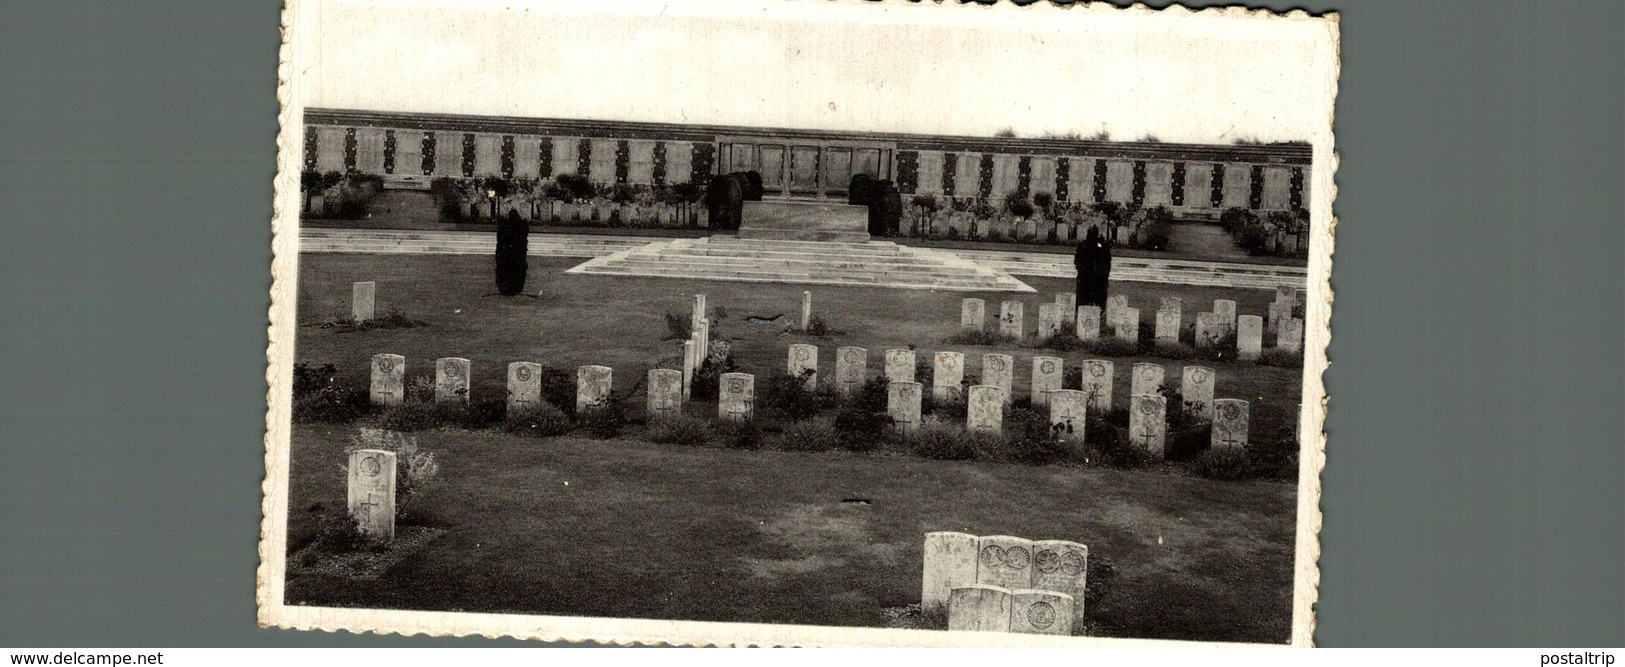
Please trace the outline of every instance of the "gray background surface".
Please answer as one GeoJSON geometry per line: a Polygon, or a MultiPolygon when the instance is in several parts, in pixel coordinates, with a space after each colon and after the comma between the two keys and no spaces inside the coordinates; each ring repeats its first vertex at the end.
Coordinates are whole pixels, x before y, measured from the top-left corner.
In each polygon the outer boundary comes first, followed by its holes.
{"type": "MultiPolygon", "coordinates": [[[[1625,645],[1625,347],[1621,343],[1625,193],[1622,66],[1625,8],[1615,2],[1395,2],[1308,3],[1309,9],[1342,11],[1343,63],[1336,129],[1341,153],[1330,396],[1318,640],[1323,645],[1625,645]]],[[[276,631],[256,628],[253,595],[262,465],[270,192],[274,163],[277,2],[6,2],[0,23],[0,362],[0,645],[485,645],[492,642],[276,631]]]]}

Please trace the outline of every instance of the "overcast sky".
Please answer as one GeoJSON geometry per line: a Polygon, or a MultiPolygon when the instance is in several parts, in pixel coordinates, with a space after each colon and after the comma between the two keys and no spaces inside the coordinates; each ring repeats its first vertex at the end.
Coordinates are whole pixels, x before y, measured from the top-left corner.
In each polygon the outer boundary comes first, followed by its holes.
{"type": "Polygon", "coordinates": [[[1309,139],[1325,120],[1331,56],[1328,38],[1317,23],[1186,16],[1171,21],[1107,10],[1055,9],[1042,4],[1017,12],[962,5],[745,0],[664,4],[656,2],[504,3],[405,0],[319,0],[305,22],[317,36],[304,80],[309,107],[984,135],[1009,127],[1022,136],[1074,131],[1088,135],[1105,128],[1117,140],[1154,135],[1166,141],[1227,142],[1239,137],[1269,140],[1309,139]]]}

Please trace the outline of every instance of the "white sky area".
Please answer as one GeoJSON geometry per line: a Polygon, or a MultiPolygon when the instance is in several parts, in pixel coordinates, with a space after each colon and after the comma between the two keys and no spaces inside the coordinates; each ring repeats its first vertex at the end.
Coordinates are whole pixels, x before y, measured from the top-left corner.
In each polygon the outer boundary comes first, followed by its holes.
{"type": "Polygon", "coordinates": [[[1090,134],[1104,129],[1120,141],[1153,135],[1167,142],[1226,143],[1238,137],[1266,140],[1309,140],[1328,120],[1333,55],[1325,28],[1315,21],[1263,20],[1224,16],[1132,14],[1107,8],[1056,9],[1044,3],[1025,9],[933,4],[751,0],[680,2],[600,1],[576,7],[560,2],[429,2],[421,0],[314,0],[297,28],[312,36],[303,83],[308,107],[991,136],[1007,126],[1026,138],[1048,131],[1090,134]]]}

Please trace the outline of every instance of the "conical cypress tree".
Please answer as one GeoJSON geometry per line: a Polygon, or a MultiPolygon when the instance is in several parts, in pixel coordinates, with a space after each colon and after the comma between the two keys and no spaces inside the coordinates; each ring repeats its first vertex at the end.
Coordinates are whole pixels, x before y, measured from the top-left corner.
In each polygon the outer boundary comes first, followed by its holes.
{"type": "Polygon", "coordinates": [[[508,215],[497,225],[497,241],[495,257],[495,275],[498,292],[506,297],[520,294],[524,290],[528,269],[528,226],[516,210],[510,209],[508,215]]]}

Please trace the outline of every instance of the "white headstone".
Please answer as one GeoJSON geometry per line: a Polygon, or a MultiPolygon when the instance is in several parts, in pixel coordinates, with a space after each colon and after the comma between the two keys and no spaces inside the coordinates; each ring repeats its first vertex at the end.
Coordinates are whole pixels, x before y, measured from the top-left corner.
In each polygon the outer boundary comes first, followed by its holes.
{"type": "Polygon", "coordinates": [[[999,535],[1001,536],[980,536],[978,544],[978,583],[1013,589],[1031,588],[1033,578],[1032,557],[1032,541],[1023,538],[999,535]]]}
{"type": "Polygon", "coordinates": [[[1077,309],[1077,304],[1076,293],[1072,292],[1059,292],[1056,297],[1056,301],[1057,309],[1062,319],[1062,327],[1074,323],[1077,309]]]}
{"type": "Polygon", "coordinates": [[[985,385],[974,385],[969,388],[967,408],[967,431],[998,433],[1002,431],[1002,421],[1003,411],[1009,391],[1001,387],[985,385]]]}
{"type": "Polygon", "coordinates": [[[918,429],[921,422],[921,408],[923,392],[923,386],[917,382],[907,381],[903,382],[889,382],[887,386],[888,400],[888,414],[898,430],[904,433],[911,433],[918,429]]]}
{"type": "Polygon", "coordinates": [[[1114,329],[1125,311],[1129,308],[1129,303],[1126,295],[1112,295],[1107,300],[1105,310],[1105,319],[1103,326],[1114,329]]]}
{"type": "Polygon", "coordinates": [[[1205,350],[1213,348],[1223,336],[1223,327],[1218,314],[1205,312],[1196,314],[1195,323],[1195,345],[1197,350],[1205,350]]]}
{"type": "Polygon", "coordinates": [[[787,357],[787,371],[791,376],[804,379],[809,390],[816,388],[817,382],[818,358],[818,349],[815,345],[803,344],[794,344],[789,346],[787,357]]]}
{"type": "Polygon", "coordinates": [[[1089,408],[1097,412],[1110,412],[1112,404],[1112,398],[1114,366],[1112,361],[1104,360],[1086,360],[1082,363],[1081,380],[1081,390],[1089,396],[1089,408]]]}
{"type": "Polygon", "coordinates": [[[939,403],[955,402],[962,399],[962,392],[964,361],[964,355],[958,352],[940,351],[935,354],[934,359],[933,384],[933,400],[939,403]]]}
{"type": "Polygon", "coordinates": [[[508,365],[507,380],[507,410],[511,414],[539,408],[542,402],[540,383],[541,364],[533,362],[513,362],[508,365]]]}
{"type": "Polygon", "coordinates": [[[1214,415],[1212,425],[1210,447],[1215,450],[1226,448],[1243,448],[1247,446],[1249,433],[1250,407],[1248,401],[1236,399],[1219,399],[1214,401],[1214,415]]]}
{"type": "Polygon", "coordinates": [[[1263,322],[1261,316],[1251,315],[1242,315],[1237,318],[1237,341],[1238,359],[1246,361],[1257,360],[1261,354],[1263,334],[1263,322]]]}
{"type": "Polygon", "coordinates": [[[1161,364],[1153,363],[1137,363],[1132,366],[1130,396],[1145,394],[1158,394],[1165,379],[1165,369],[1161,364]]]}
{"type": "Polygon", "coordinates": [[[962,300],[961,321],[961,329],[980,332],[985,330],[985,303],[983,299],[977,298],[967,298],[962,300]]]}
{"type": "Polygon", "coordinates": [[[1271,304],[1268,309],[1268,319],[1266,323],[1266,336],[1274,337],[1280,330],[1281,323],[1285,320],[1291,318],[1293,314],[1294,303],[1289,300],[1284,302],[1280,301],[1271,304]]]}
{"type": "Polygon", "coordinates": [[[1101,311],[1098,306],[1086,305],[1076,308],[1075,333],[1079,339],[1087,341],[1099,338],[1101,329],[1101,311]]]}
{"type": "Polygon", "coordinates": [[[1163,454],[1166,435],[1166,401],[1163,396],[1157,395],[1142,394],[1131,396],[1130,411],[1129,438],[1133,444],[1145,449],[1155,456],[1160,458],[1163,454]]]}
{"type": "Polygon", "coordinates": [[[1115,327],[1115,337],[1133,343],[1138,343],[1140,326],[1139,310],[1135,308],[1126,308],[1119,312],[1119,318],[1115,327]]]}
{"type": "Polygon", "coordinates": [[[1031,398],[1034,405],[1039,406],[1048,406],[1051,392],[1062,389],[1065,368],[1063,359],[1049,356],[1035,356],[1033,360],[1031,388],[1031,398]]]}
{"type": "Polygon", "coordinates": [[[804,291],[803,294],[800,324],[800,330],[804,333],[808,331],[811,323],[812,309],[812,296],[810,291],[804,291]]]}
{"type": "Polygon", "coordinates": [[[1290,286],[1277,286],[1275,289],[1275,295],[1274,302],[1278,303],[1282,302],[1291,303],[1295,302],[1296,298],[1294,288],[1290,286]]]}
{"type": "Polygon", "coordinates": [[[351,318],[358,323],[368,322],[375,318],[375,304],[376,282],[355,282],[352,286],[352,313],[351,318]]]}
{"type": "Polygon", "coordinates": [[[980,384],[999,387],[1005,390],[1005,401],[1010,401],[1013,390],[1013,359],[1010,355],[1000,354],[984,354],[983,358],[980,384]]]}
{"type": "Polygon", "coordinates": [[[1012,617],[1010,631],[1014,633],[1070,636],[1072,630],[1074,601],[1071,595],[1044,590],[1030,589],[1011,590],[1012,617]]]}
{"type": "Polygon", "coordinates": [[[999,333],[1018,339],[1023,339],[1024,305],[1021,301],[1007,300],[1001,303],[999,327],[999,333]]]}
{"type": "Polygon", "coordinates": [[[648,370],[647,377],[646,417],[651,420],[671,418],[680,415],[682,410],[682,372],[672,369],[657,369],[648,370]]]}
{"type": "Polygon", "coordinates": [[[1085,440],[1086,418],[1088,407],[1089,394],[1080,390],[1058,389],[1050,393],[1049,408],[1051,431],[1055,436],[1071,442],[1080,443],[1085,440]]]}
{"type": "Polygon", "coordinates": [[[1178,310],[1165,310],[1157,310],[1154,334],[1156,343],[1160,345],[1175,345],[1180,342],[1181,316],[1178,310]]]}
{"type": "Polygon", "coordinates": [[[1301,348],[1303,329],[1303,320],[1291,316],[1282,321],[1277,336],[1276,347],[1281,350],[1291,352],[1298,352],[1301,348]]]}
{"type": "Polygon", "coordinates": [[[1237,305],[1234,300],[1219,299],[1214,301],[1213,308],[1213,312],[1217,316],[1219,325],[1223,327],[1223,330],[1226,335],[1233,335],[1236,329],[1237,305]]]}
{"type": "Polygon", "coordinates": [[[1011,632],[1012,595],[1009,590],[998,586],[972,584],[953,588],[950,594],[948,624],[949,631],[1011,632]]]}
{"type": "Polygon", "coordinates": [[[1183,310],[1181,297],[1160,297],[1159,302],[1158,311],[1169,311],[1175,313],[1177,319],[1181,318],[1183,310]]]}
{"type": "Polygon", "coordinates": [[[1214,391],[1216,376],[1213,369],[1200,366],[1185,366],[1182,371],[1181,393],[1184,411],[1205,420],[1211,420],[1213,412],[1214,391]]]}
{"type": "Polygon", "coordinates": [[[469,388],[470,360],[462,358],[439,358],[435,365],[435,403],[460,403],[467,404],[469,400],[469,388]]]}
{"type": "Polygon", "coordinates": [[[697,330],[696,338],[697,342],[697,359],[696,368],[703,366],[704,362],[710,357],[711,351],[711,344],[709,327],[710,323],[709,319],[702,319],[697,330]]]}
{"type": "Polygon", "coordinates": [[[719,384],[718,419],[725,421],[746,421],[754,417],[754,376],[746,373],[732,372],[720,374],[719,384]]]}
{"type": "Polygon", "coordinates": [[[839,347],[836,353],[836,379],[838,391],[844,395],[851,396],[857,393],[867,379],[867,352],[864,347],[839,347]]]}
{"type": "Polygon", "coordinates": [[[350,517],[356,522],[360,533],[370,539],[388,541],[393,539],[395,530],[396,486],[396,454],[387,450],[361,449],[350,453],[348,463],[347,506],[350,517]]]}
{"type": "Polygon", "coordinates": [[[375,405],[393,406],[401,404],[404,400],[404,391],[405,359],[402,355],[388,354],[377,354],[372,357],[371,365],[370,402],[375,405]]]}
{"type": "Polygon", "coordinates": [[[927,612],[947,611],[953,588],[974,585],[976,581],[978,545],[978,538],[971,534],[944,531],[925,533],[923,554],[922,609],[927,612]]]}
{"type": "Polygon", "coordinates": [[[693,297],[693,303],[691,313],[691,330],[697,330],[701,322],[708,320],[706,313],[706,296],[703,294],[695,294],[693,297]]]}
{"type": "Polygon", "coordinates": [[[1060,332],[1061,319],[1056,304],[1052,303],[1043,303],[1039,305],[1036,337],[1043,339],[1052,338],[1060,332]]]}
{"type": "Polygon", "coordinates": [[[578,366],[577,377],[577,387],[576,410],[579,415],[608,405],[612,389],[613,370],[607,366],[589,365],[578,366]]]}
{"type": "Polygon", "coordinates": [[[885,376],[888,382],[914,382],[916,369],[915,362],[915,351],[908,349],[888,349],[885,353],[885,376]]]}
{"type": "Polygon", "coordinates": [[[696,341],[691,340],[683,342],[683,365],[682,372],[683,378],[682,395],[685,402],[691,399],[693,381],[698,369],[697,358],[698,353],[696,341]]]}
{"type": "Polygon", "coordinates": [[[1034,576],[1032,588],[1066,594],[1072,598],[1073,604],[1071,617],[1076,620],[1084,617],[1088,546],[1075,542],[1060,540],[1042,540],[1033,542],[1034,554],[1034,576]]]}

